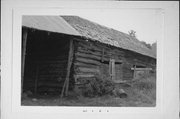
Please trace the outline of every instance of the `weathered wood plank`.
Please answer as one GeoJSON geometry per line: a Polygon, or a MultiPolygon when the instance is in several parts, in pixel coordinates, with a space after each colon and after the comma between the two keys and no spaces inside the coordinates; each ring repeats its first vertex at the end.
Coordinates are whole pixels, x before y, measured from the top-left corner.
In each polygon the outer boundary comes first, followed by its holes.
{"type": "Polygon", "coordinates": [[[83,53],[90,54],[98,56],[101,56],[102,55],[101,52],[96,52],[89,50],[83,49],[79,47],[77,48],[77,52],[83,53]]]}
{"type": "Polygon", "coordinates": [[[37,63],[36,71],[36,75],[35,82],[34,86],[35,84],[34,91],[36,95],[37,92],[38,84],[39,72],[39,67],[37,63]]]}
{"type": "Polygon", "coordinates": [[[68,62],[67,73],[66,77],[67,81],[67,86],[66,87],[65,94],[67,97],[68,93],[69,87],[69,82],[70,78],[69,80],[70,76],[70,72],[73,60],[74,50],[73,40],[71,38],[70,43],[70,47],[69,51],[68,62]]]}
{"type": "Polygon", "coordinates": [[[22,44],[22,60],[21,73],[21,95],[23,93],[23,89],[24,79],[24,73],[25,65],[26,51],[27,40],[28,30],[27,29],[23,29],[23,33],[22,44]]]}
{"type": "Polygon", "coordinates": [[[52,60],[46,61],[48,60],[39,62],[41,64],[50,64],[51,62],[51,64],[64,63],[68,61],[66,60],[60,60],[56,59],[58,60],[52,60]]]}
{"type": "Polygon", "coordinates": [[[90,59],[78,57],[76,57],[76,61],[82,62],[88,64],[100,65],[102,64],[98,61],[90,59]]]}
{"type": "Polygon", "coordinates": [[[70,71],[73,59],[74,48],[72,47],[74,47],[73,44],[73,40],[72,39],[70,40],[69,51],[68,61],[67,68],[67,72],[65,81],[63,87],[61,94],[61,99],[63,97],[64,91],[65,89],[65,95],[68,95],[69,83],[69,81],[70,71]]]}
{"type": "Polygon", "coordinates": [[[107,58],[112,58],[112,56],[116,58],[117,59],[121,58],[124,56],[122,54],[112,53],[109,51],[104,51],[106,50],[102,51],[104,50],[100,51],[94,51],[90,49],[86,49],[79,47],[77,48],[77,52],[79,52],[89,54],[95,55],[101,57],[102,57],[103,51],[104,53],[104,57],[107,58]]]}
{"type": "Polygon", "coordinates": [[[62,73],[66,73],[66,69],[65,71],[63,70],[44,70],[40,72],[43,73],[50,73],[54,74],[55,73],[59,74],[62,73]]]}
{"type": "Polygon", "coordinates": [[[104,47],[102,53],[101,61],[104,62],[104,47]]]}
{"type": "Polygon", "coordinates": [[[77,56],[78,58],[78,56],[82,57],[87,58],[98,60],[101,60],[101,57],[96,55],[89,54],[85,53],[78,52],[74,54],[77,56]]]}
{"type": "Polygon", "coordinates": [[[131,68],[131,70],[142,71],[148,71],[153,69],[151,68],[131,68]]]}
{"type": "Polygon", "coordinates": [[[113,55],[117,55],[124,56],[124,52],[119,50],[120,49],[115,48],[111,48],[103,45],[104,44],[99,45],[101,44],[97,44],[89,42],[86,43],[82,42],[77,43],[80,44],[78,45],[86,49],[92,50],[97,52],[101,52],[101,55],[104,49],[104,53],[110,55],[110,54],[113,55]]]}
{"type": "Polygon", "coordinates": [[[38,84],[39,88],[41,86],[46,86],[47,88],[50,87],[61,87],[60,83],[54,82],[56,83],[49,82],[51,83],[40,83],[38,84]]]}
{"type": "MultiPolygon", "coordinates": [[[[81,57],[91,59],[97,60],[102,62],[102,54],[98,55],[96,53],[88,52],[79,52],[75,53],[76,56],[79,57],[77,56],[81,57]],[[96,55],[95,56],[95,54],[96,54],[96,55]]],[[[110,59],[111,58],[105,55],[103,55],[103,63],[105,61],[109,61],[110,59]]],[[[115,59],[117,63],[121,63],[124,62],[120,59],[119,58],[117,55],[114,59],[115,59]]]]}
{"type": "MultiPolygon", "coordinates": [[[[100,56],[90,54],[78,52],[75,54],[78,58],[78,55],[80,57],[89,58],[87,59],[92,59],[100,61],[102,60],[102,57],[100,56]]],[[[104,56],[103,61],[109,61],[109,58],[105,58],[104,56]]]]}
{"type": "Polygon", "coordinates": [[[80,46],[91,49],[101,52],[103,51],[103,48],[106,52],[110,52],[114,54],[123,54],[125,53],[117,48],[114,48],[107,46],[103,44],[95,43],[90,41],[88,42],[82,42],[82,41],[78,43],[80,46]]]}
{"type": "Polygon", "coordinates": [[[136,63],[134,67],[133,79],[137,78],[136,77],[136,63]]]}
{"type": "Polygon", "coordinates": [[[91,43],[87,43],[79,42],[78,45],[86,49],[89,49],[90,50],[102,52],[102,49],[98,47],[97,47],[91,43]]]}
{"type": "Polygon", "coordinates": [[[98,66],[89,64],[81,62],[74,62],[74,66],[83,67],[96,68],[100,67],[98,66]]]}
{"type": "Polygon", "coordinates": [[[78,71],[81,72],[86,73],[90,72],[88,73],[95,73],[99,74],[100,72],[100,70],[99,69],[91,68],[82,67],[78,67],[78,71]]]}
{"type": "Polygon", "coordinates": [[[89,78],[94,77],[94,74],[77,74],[76,73],[75,78],[89,78]]]}

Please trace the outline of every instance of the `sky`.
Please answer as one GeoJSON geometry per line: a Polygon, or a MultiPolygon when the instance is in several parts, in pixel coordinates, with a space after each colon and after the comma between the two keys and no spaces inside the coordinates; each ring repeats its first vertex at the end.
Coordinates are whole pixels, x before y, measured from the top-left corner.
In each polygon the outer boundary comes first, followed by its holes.
{"type": "Polygon", "coordinates": [[[132,30],[136,31],[137,40],[144,41],[151,44],[157,41],[160,37],[160,29],[162,21],[160,13],[158,9],[97,9],[95,10],[87,10],[83,12],[81,11],[77,13],[76,14],[76,15],[89,20],[97,23],[117,30],[128,34],[128,31],[132,30]]]}

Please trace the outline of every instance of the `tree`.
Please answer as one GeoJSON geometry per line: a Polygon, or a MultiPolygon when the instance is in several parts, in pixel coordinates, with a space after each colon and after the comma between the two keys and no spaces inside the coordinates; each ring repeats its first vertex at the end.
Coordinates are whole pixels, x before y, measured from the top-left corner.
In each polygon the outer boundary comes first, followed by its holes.
{"type": "Polygon", "coordinates": [[[143,41],[140,42],[147,47],[147,48],[152,49],[151,44],[149,44],[143,41]]]}
{"type": "Polygon", "coordinates": [[[127,32],[129,33],[129,35],[135,38],[136,38],[136,31],[132,30],[131,30],[127,32]]]}
{"type": "Polygon", "coordinates": [[[151,47],[152,47],[152,50],[156,56],[157,48],[157,42],[154,42],[151,47]]]}

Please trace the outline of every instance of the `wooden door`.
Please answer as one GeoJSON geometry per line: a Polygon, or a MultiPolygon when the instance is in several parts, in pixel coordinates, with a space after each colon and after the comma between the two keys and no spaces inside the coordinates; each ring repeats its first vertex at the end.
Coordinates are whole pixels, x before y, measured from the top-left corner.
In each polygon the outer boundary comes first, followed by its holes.
{"type": "Polygon", "coordinates": [[[115,59],[110,59],[109,66],[109,73],[111,80],[116,81],[121,81],[122,79],[122,73],[123,75],[122,70],[122,64],[121,63],[117,63],[116,64],[115,59]]]}
{"type": "Polygon", "coordinates": [[[118,81],[122,81],[123,76],[122,69],[122,64],[118,63],[115,63],[115,80],[118,81]]]}

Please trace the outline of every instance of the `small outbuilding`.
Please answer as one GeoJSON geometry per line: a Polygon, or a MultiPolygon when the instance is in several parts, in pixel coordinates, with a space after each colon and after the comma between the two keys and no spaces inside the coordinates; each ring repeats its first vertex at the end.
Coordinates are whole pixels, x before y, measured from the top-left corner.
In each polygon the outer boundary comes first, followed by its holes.
{"type": "Polygon", "coordinates": [[[144,72],[148,73],[151,70],[156,70],[156,58],[152,51],[145,46],[137,39],[127,34],[121,32],[98,24],[76,16],[23,16],[22,19],[22,91],[26,91],[29,90],[35,93],[53,92],[58,94],[65,91],[66,92],[69,90],[73,90],[76,85],[83,84],[83,80],[97,76],[101,76],[102,78],[111,80],[117,83],[133,80],[133,79],[137,78],[137,72],[143,73],[144,72]]]}

